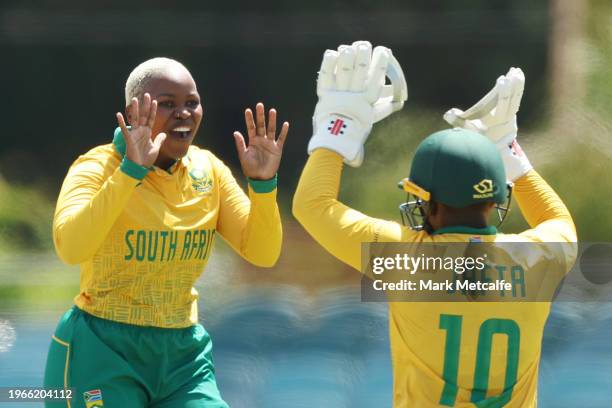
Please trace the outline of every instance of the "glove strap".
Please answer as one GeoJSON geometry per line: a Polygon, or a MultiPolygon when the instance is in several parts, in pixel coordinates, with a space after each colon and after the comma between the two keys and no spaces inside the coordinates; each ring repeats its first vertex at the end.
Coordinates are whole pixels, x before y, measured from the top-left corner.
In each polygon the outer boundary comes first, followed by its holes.
{"type": "Polygon", "coordinates": [[[314,124],[315,132],[308,145],[308,153],[310,154],[317,149],[324,148],[335,152],[343,156],[345,163],[353,167],[359,167],[363,160],[363,142],[371,130],[371,127],[366,127],[358,121],[343,115],[332,114],[321,119],[314,124]]]}
{"type": "Polygon", "coordinates": [[[512,135],[510,141],[508,137],[498,142],[497,146],[502,158],[506,172],[506,178],[510,181],[514,182],[528,172],[533,168],[529,160],[517,141],[516,136],[512,135]]]}

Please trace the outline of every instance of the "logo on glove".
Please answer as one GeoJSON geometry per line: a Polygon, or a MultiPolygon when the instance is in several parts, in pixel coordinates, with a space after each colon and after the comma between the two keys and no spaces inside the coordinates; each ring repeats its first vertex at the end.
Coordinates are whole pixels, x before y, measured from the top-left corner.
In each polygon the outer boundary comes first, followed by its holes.
{"type": "Polygon", "coordinates": [[[336,136],[340,134],[344,134],[344,129],[346,129],[347,125],[343,119],[337,118],[337,119],[330,121],[330,125],[328,129],[332,135],[336,136]]]}

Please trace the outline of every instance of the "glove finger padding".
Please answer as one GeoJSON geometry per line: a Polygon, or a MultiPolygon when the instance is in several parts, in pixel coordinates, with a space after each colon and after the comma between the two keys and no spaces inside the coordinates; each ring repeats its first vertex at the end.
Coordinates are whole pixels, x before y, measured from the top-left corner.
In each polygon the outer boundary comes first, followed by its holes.
{"type": "Polygon", "coordinates": [[[373,104],[379,99],[385,80],[388,65],[390,57],[390,52],[386,47],[378,46],[374,48],[374,50],[366,84],[366,97],[367,101],[373,104]]]}
{"type": "Polygon", "coordinates": [[[338,57],[338,52],[334,50],[326,50],[324,53],[322,62],[321,67],[318,74],[317,85],[317,95],[321,98],[322,93],[331,89],[334,87],[335,79],[335,70],[338,57]]]}
{"type": "Polygon", "coordinates": [[[352,44],[354,45],[356,53],[353,76],[350,87],[350,91],[355,92],[362,92],[365,90],[367,77],[369,72],[372,55],[372,48],[370,43],[366,41],[359,41],[352,44]]]}
{"type": "Polygon", "coordinates": [[[336,90],[341,91],[345,91],[349,89],[353,76],[356,50],[353,46],[343,45],[338,48],[339,55],[337,60],[336,73],[336,90]]]}
{"type": "Polygon", "coordinates": [[[460,119],[467,120],[477,119],[481,118],[490,112],[494,109],[497,103],[497,89],[495,85],[488,93],[475,104],[471,107],[465,111],[461,111],[460,119]]]}
{"type": "Polygon", "coordinates": [[[496,125],[496,122],[503,122],[507,118],[513,115],[510,111],[510,103],[512,91],[512,81],[508,78],[504,77],[500,77],[497,82],[498,94],[498,100],[497,105],[494,110],[490,116],[492,120],[490,122],[491,125],[496,125]]]}
{"type": "Polygon", "coordinates": [[[389,49],[390,57],[386,75],[391,81],[391,85],[383,85],[380,94],[379,98],[374,105],[374,123],[375,123],[385,118],[391,114],[402,109],[404,104],[408,97],[408,93],[406,81],[402,69],[397,60],[389,49]]]}
{"type": "Polygon", "coordinates": [[[510,106],[511,111],[515,114],[519,111],[520,103],[524,92],[525,78],[523,71],[519,68],[512,67],[507,75],[510,76],[512,80],[512,92],[510,106]]]}
{"type": "Polygon", "coordinates": [[[521,69],[512,67],[507,74],[498,78],[495,87],[490,91],[478,102],[466,111],[454,108],[446,112],[443,117],[449,124],[478,132],[486,136],[495,143],[502,156],[504,163],[507,177],[510,181],[514,181],[532,168],[531,164],[516,141],[517,132],[518,130],[516,117],[524,90],[525,76],[521,69]]]}
{"type": "Polygon", "coordinates": [[[371,130],[373,123],[400,109],[407,97],[407,88],[401,68],[389,49],[379,46],[372,51],[370,43],[361,41],[349,46],[341,46],[335,54],[328,50],[324,55],[317,86],[319,99],[313,117],[313,135],[308,146],[309,154],[319,148],[325,148],[341,154],[347,164],[356,167],[362,163],[364,155],[363,146],[371,130]],[[385,85],[385,75],[391,78],[391,85],[385,85]]]}

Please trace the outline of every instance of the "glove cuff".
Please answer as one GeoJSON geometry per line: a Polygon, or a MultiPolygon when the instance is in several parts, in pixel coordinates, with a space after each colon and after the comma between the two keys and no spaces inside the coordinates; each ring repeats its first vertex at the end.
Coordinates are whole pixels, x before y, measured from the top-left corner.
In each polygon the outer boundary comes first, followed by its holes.
{"type": "Polygon", "coordinates": [[[343,156],[345,163],[353,167],[359,167],[363,160],[363,142],[369,134],[372,128],[371,126],[365,126],[358,121],[343,115],[332,114],[324,117],[318,120],[313,120],[314,124],[314,133],[308,145],[308,153],[310,154],[317,149],[324,148],[335,152],[343,156]]]}
{"type": "Polygon", "coordinates": [[[504,165],[506,173],[506,178],[510,181],[514,182],[532,169],[534,169],[526,155],[516,140],[516,135],[512,135],[512,137],[507,137],[501,140],[497,143],[497,147],[500,152],[504,165]]]}

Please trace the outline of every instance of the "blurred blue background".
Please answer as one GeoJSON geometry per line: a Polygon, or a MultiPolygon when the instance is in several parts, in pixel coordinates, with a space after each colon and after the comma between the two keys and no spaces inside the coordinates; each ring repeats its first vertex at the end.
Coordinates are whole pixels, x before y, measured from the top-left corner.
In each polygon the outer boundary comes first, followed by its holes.
{"type": "MultiPolygon", "coordinates": [[[[201,320],[211,335],[218,383],[223,396],[233,408],[374,408],[391,407],[392,383],[386,303],[361,303],[360,286],[352,284],[312,291],[296,285],[235,285],[234,274],[214,271],[236,270],[233,257],[225,246],[218,246],[205,277],[199,282],[201,320]]],[[[568,407],[606,408],[610,406],[612,354],[612,302],[562,302],[555,304],[545,329],[539,379],[539,407],[568,407]]],[[[0,386],[41,386],[48,344],[57,319],[71,303],[67,301],[49,304],[43,311],[26,303],[0,307],[0,386]]],[[[5,258],[0,259],[0,278],[20,284],[19,270],[38,270],[37,290],[52,293],[60,288],[58,281],[77,283],[78,270],[67,268],[47,256],[5,258]],[[56,274],[52,280],[45,280],[48,271],[56,274]]],[[[0,403],[0,407],[35,407],[43,404],[0,403]]]]}

